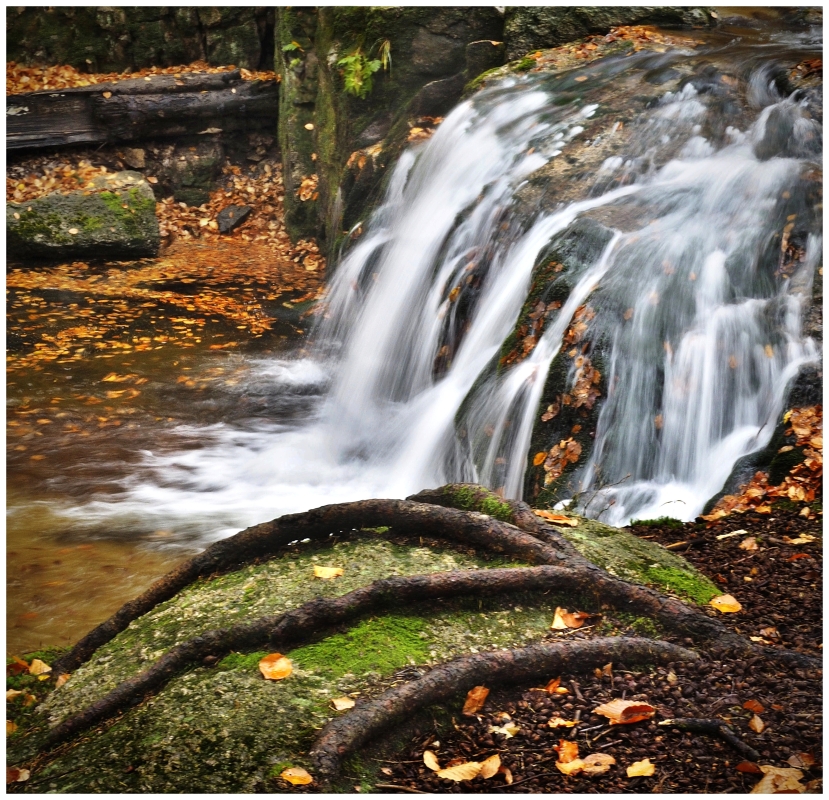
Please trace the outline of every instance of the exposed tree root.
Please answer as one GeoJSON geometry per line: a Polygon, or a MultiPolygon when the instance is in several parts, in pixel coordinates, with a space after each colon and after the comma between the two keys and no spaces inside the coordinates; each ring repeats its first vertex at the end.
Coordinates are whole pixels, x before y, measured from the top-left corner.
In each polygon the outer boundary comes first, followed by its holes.
{"type": "Polygon", "coordinates": [[[309,755],[315,767],[315,776],[324,784],[337,776],[343,759],[382,731],[426,706],[446,700],[478,684],[517,683],[546,679],[560,672],[583,672],[609,662],[631,664],[657,664],[698,659],[698,654],[668,642],[634,638],[613,637],[533,645],[526,648],[477,654],[452,661],[437,667],[419,679],[388,690],[378,697],[361,704],[342,717],[332,720],[322,731],[309,755]]]}
{"type": "MultiPolygon", "coordinates": [[[[72,670],[134,620],[200,577],[274,553],[281,547],[303,538],[324,539],[339,531],[387,525],[406,535],[429,535],[520,558],[528,562],[549,565],[535,568],[498,569],[388,578],[334,599],[317,598],[293,611],[218,630],[209,631],[170,650],[148,670],[124,682],[99,701],[59,724],[48,734],[49,747],[135,703],[170,680],[180,670],[209,656],[215,658],[233,650],[253,649],[266,643],[279,650],[370,611],[386,608],[400,602],[414,602],[471,593],[492,593],[556,589],[596,597],[598,603],[655,619],[666,628],[718,652],[755,653],[792,665],[814,667],[819,660],[791,651],[757,647],[699,609],[649,588],[617,579],[576,553],[556,529],[542,522],[522,503],[509,503],[513,518],[534,530],[535,536],[482,513],[406,500],[373,500],[322,507],[302,514],[293,514],[246,530],[213,546],[167,575],[80,641],[71,652],[53,664],[53,675],[72,670]]],[[[454,486],[421,495],[443,501],[457,494],[454,486]]]]}
{"type": "Polygon", "coordinates": [[[684,719],[672,719],[661,721],[659,725],[668,727],[685,732],[697,733],[721,738],[740,754],[754,762],[759,761],[761,757],[759,753],[739,738],[736,734],[722,719],[706,719],[686,718],[684,719]]]}

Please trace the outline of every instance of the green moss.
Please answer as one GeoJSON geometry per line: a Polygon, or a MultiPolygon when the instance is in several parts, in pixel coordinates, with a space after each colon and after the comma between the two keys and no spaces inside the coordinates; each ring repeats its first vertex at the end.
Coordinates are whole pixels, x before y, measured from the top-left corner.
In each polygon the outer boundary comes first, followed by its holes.
{"type": "Polygon", "coordinates": [[[667,527],[673,529],[682,528],[685,524],[681,521],[671,517],[664,516],[655,519],[635,520],[631,521],[630,526],[651,527],[667,527]]]}
{"type": "Polygon", "coordinates": [[[482,487],[476,488],[462,486],[453,491],[453,499],[456,506],[462,509],[476,511],[506,522],[513,522],[513,513],[511,507],[497,496],[482,487]]]}
{"type": "Polygon", "coordinates": [[[520,60],[509,65],[510,70],[516,72],[524,72],[529,70],[538,65],[535,59],[529,57],[525,57],[520,60]]]}
{"type": "Polygon", "coordinates": [[[346,674],[363,675],[369,672],[388,674],[408,664],[422,662],[429,657],[429,648],[426,633],[428,623],[424,618],[391,614],[383,617],[364,620],[345,633],[335,634],[317,643],[301,647],[290,652],[291,659],[302,668],[335,678],[346,674]]]}
{"type": "Polygon", "coordinates": [[[721,592],[706,578],[701,575],[694,575],[688,572],[669,567],[650,567],[644,571],[645,580],[656,585],[661,589],[665,589],[687,597],[700,604],[705,604],[721,592]]]}
{"type": "Polygon", "coordinates": [[[269,653],[266,651],[257,651],[249,654],[243,654],[234,652],[227,655],[217,664],[217,668],[226,670],[235,669],[253,669],[257,668],[260,660],[269,653]]]}
{"type": "Polygon", "coordinates": [[[23,210],[23,206],[19,206],[10,203],[10,211],[20,213],[20,219],[13,226],[14,232],[22,238],[32,240],[39,236],[45,237],[59,243],[66,244],[71,243],[71,236],[62,232],[62,217],[56,213],[42,213],[38,210],[23,210]]]}
{"type": "Polygon", "coordinates": [[[482,86],[487,80],[504,74],[504,67],[495,67],[484,72],[479,75],[466,84],[463,92],[464,96],[472,93],[482,86]]]}

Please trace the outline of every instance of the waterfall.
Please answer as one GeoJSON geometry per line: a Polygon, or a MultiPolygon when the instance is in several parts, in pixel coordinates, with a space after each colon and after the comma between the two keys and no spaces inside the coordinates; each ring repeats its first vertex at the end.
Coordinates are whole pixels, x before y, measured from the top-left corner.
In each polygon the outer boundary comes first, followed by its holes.
{"type": "Polygon", "coordinates": [[[801,333],[801,308],[821,256],[820,221],[809,198],[809,170],[820,163],[821,130],[798,95],[788,96],[777,88],[774,58],[800,42],[790,40],[735,50],[731,56],[743,76],[741,97],[699,66],[705,56],[676,52],[606,59],[582,70],[508,78],[456,106],[430,139],[405,151],[388,177],[384,198],[372,215],[356,227],[324,297],[310,349],[303,357],[253,361],[247,390],[270,394],[286,413],[270,422],[244,420],[179,432],[199,447],[145,454],[145,470],[124,483],[116,502],[98,499],[72,513],[84,518],[110,519],[115,505],[125,522],[210,533],[212,539],[282,513],[371,496],[398,497],[450,481],[477,481],[516,499],[524,494],[529,453],[545,383],[580,309],[591,312],[580,348],[602,354],[606,396],[599,398],[594,444],[579,458],[575,508],[615,524],[663,514],[691,520],[722,486],[738,458],[768,443],[790,382],[802,364],[819,357],[817,345],[801,333]],[[516,363],[506,364],[503,351],[527,300],[535,272],[552,242],[588,221],[607,233],[593,256],[570,276],[570,291],[557,308],[547,305],[544,331],[516,363]],[[808,234],[793,259],[784,260],[795,219],[808,234]],[[665,74],[687,76],[670,90],[658,89],[665,74]],[[610,121],[588,142],[589,126],[606,115],[610,121]],[[619,97],[648,99],[621,112],[619,97]]]}

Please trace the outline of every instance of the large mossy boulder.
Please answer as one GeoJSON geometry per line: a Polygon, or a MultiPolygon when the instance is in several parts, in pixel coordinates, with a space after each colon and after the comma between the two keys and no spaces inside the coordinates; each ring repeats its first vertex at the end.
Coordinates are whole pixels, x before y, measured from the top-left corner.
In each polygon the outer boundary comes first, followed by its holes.
{"type": "Polygon", "coordinates": [[[504,35],[509,60],[517,59],[531,51],[554,47],[594,33],[607,33],[612,27],[626,25],[655,25],[669,27],[709,26],[714,20],[710,9],[703,7],[610,7],[543,6],[533,7],[516,6],[506,8],[504,35]]]}
{"type": "MultiPolygon", "coordinates": [[[[350,694],[359,703],[394,684],[416,678],[424,668],[466,654],[527,645],[546,638],[557,605],[599,611],[600,598],[524,592],[519,594],[474,596],[389,607],[336,629],[312,631],[287,652],[294,670],[284,681],[264,681],[257,664],[268,650],[234,653],[196,665],[175,676],[163,689],[110,723],[85,734],[71,746],[51,752],[19,787],[22,792],[284,792],[290,787],[278,776],[289,765],[313,769],[307,754],[324,723],[338,715],[330,700],[350,694]]],[[[399,539],[378,528],[342,535],[333,543],[295,543],[265,562],[200,580],[136,621],[100,649],[36,710],[34,727],[22,728],[9,738],[9,764],[29,763],[48,727],[81,710],[126,679],[146,669],[172,647],[206,631],[290,610],[318,597],[338,597],[381,578],[466,569],[526,566],[505,557],[453,546],[427,538],[399,539]],[[345,574],[333,580],[315,579],[314,566],[341,567],[345,574]]],[[[716,590],[679,557],[623,531],[581,520],[566,534],[578,549],[621,576],[648,581],[693,600],[706,601],[716,590]]],[[[393,758],[421,721],[430,728],[451,724],[452,709],[433,707],[347,762],[342,778],[330,790],[353,793],[356,782],[367,792],[383,779],[378,758],[393,758]]],[[[606,633],[652,623],[623,615],[601,622],[606,633]]],[[[472,506],[496,511],[500,503],[494,496],[472,506]]]]}
{"type": "Polygon", "coordinates": [[[159,224],[155,214],[155,197],[150,186],[140,173],[125,171],[97,178],[91,188],[68,193],[53,193],[28,202],[7,204],[7,251],[10,258],[61,261],[71,259],[109,259],[124,260],[157,255],[160,242],[159,224]]]}

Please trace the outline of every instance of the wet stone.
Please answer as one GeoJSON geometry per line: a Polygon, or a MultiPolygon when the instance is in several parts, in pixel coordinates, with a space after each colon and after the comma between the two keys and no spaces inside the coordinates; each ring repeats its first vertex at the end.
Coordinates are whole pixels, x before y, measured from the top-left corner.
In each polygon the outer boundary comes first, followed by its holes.
{"type": "Polygon", "coordinates": [[[230,232],[247,219],[253,209],[249,206],[229,205],[223,209],[217,216],[217,222],[220,233],[225,234],[230,232]]]}

